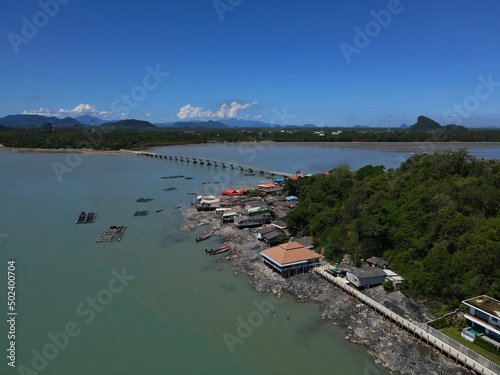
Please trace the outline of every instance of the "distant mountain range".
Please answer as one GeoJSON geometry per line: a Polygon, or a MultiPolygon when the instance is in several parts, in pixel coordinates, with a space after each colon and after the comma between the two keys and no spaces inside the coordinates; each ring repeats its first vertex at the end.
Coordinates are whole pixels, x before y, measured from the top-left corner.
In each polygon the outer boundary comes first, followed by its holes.
{"type": "MultiPolygon", "coordinates": [[[[89,115],[84,115],[73,118],[82,124],[87,125],[92,125],[92,117],[89,115]]],[[[96,117],[94,117],[93,120],[94,120],[94,124],[95,126],[99,126],[107,122],[109,122],[96,117]]]]}
{"type": "MultiPolygon", "coordinates": [[[[281,128],[285,126],[252,120],[225,119],[217,121],[184,121],[157,123],[132,119],[116,121],[108,121],[94,117],[94,125],[102,128],[106,130],[152,130],[164,128],[192,129],[241,128],[281,128]]],[[[46,123],[58,128],[89,127],[92,123],[92,117],[88,115],[77,116],[76,118],[68,117],[62,119],[54,116],[50,117],[46,116],[36,115],[19,114],[17,115],[10,115],[0,118],[0,129],[7,128],[39,128],[46,123]]],[[[466,127],[458,125],[450,125],[442,126],[434,120],[424,116],[419,116],[417,122],[413,125],[402,124],[400,128],[411,131],[467,131],[466,127]]],[[[308,128],[318,128],[318,126],[311,124],[303,125],[286,125],[287,128],[307,129],[308,128]]],[[[371,128],[370,126],[362,125],[356,125],[351,128],[371,128]]],[[[487,126],[488,129],[496,129],[496,126],[487,126]]],[[[335,128],[350,128],[350,127],[336,127],[335,128]]]]}
{"type": "Polygon", "coordinates": [[[160,128],[146,121],[137,120],[131,119],[126,120],[122,120],[115,122],[108,122],[103,124],[99,126],[99,128],[107,131],[120,130],[156,130],[160,128]]]}
{"type": "Polygon", "coordinates": [[[21,114],[19,115],[9,115],[0,119],[0,124],[6,127],[17,128],[37,128],[41,126],[46,123],[53,123],[55,127],[71,127],[75,125],[84,125],[74,118],[68,117],[61,119],[54,116],[50,117],[38,115],[25,115],[21,114]]]}
{"type": "Polygon", "coordinates": [[[172,128],[179,128],[200,129],[210,129],[229,128],[229,126],[223,123],[210,120],[211,121],[203,122],[176,122],[169,126],[172,128]]]}
{"type": "MultiPolygon", "coordinates": [[[[18,114],[20,115],[10,115],[0,119],[0,123],[6,127],[19,128],[38,128],[42,125],[48,123],[52,124],[57,127],[90,126],[92,123],[92,117],[88,115],[84,115],[73,118],[69,117],[62,119],[53,116],[51,117],[36,115],[18,114]]],[[[224,128],[235,128],[233,127],[250,128],[283,127],[285,126],[252,120],[225,119],[218,121],[183,121],[159,123],[152,124],[146,121],[140,123],[139,128],[161,128],[165,127],[197,129],[224,128]],[[147,122],[149,126],[143,126],[147,122]]],[[[123,126],[130,130],[131,123],[121,123],[128,120],[114,121],[107,121],[94,116],[94,126],[106,125],[109,129],[111,123],[116,123],[121,122],[120,127],[123,126]]],[[[317,125],[307,124],[302,126],[294,125],[286,126],[289,127],[315,128],[317,125]]]]}

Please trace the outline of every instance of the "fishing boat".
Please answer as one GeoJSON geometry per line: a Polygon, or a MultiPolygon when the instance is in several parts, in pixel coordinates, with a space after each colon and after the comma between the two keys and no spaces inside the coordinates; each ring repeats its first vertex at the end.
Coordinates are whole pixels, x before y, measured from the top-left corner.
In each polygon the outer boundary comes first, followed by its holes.
{"type": "Polygon", "coordinates": [[[228,247],[225,247],[210,254],[212,255],[219,254],[230,250],[231,249],[230,246],[226,246],[228,247]]]}
{"type": "Polygon", "coordinates": [[[276,315],[273,310],[266,310],[267,313],[273,316],[277,316],[276,315]]]}
{"type": "Polygon", "coordinates": [[[196,238],[196,240],[194,241],[199,242],[209,238],[213,233],[212,231],[210,232],[204,236],[196,238]]]}
{"type": "Polygon", "coordinates": [[[218,248],[206,249],[205,248],[205,252],[211,255],[213,255],[221,253],[229,250],[230,248],[229,244],[218,248]]]}
{"type": "Polygon", "coordinates": [[[159,209],[154,212],[158,213],[164,211],[162,210],[164,209],[159,209]]]}
{"type": "Polygon", "coordinates": [[[181,208],[181,206],[176,206],[173,208],[177,209],[181,208]]]}

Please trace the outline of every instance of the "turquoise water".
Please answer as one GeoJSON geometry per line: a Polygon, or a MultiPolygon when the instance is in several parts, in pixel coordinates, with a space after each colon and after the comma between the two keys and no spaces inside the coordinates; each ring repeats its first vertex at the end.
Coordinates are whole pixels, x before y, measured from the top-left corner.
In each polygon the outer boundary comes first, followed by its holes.
{"type": "MultiPolygon", "coordinates": [[[[334,367],[344,374],[362,374],[367,369],[384,374],[364,352],[362,348],[345,342],[342,331],[327,322],[318,321],[319,311],[317,305],[296,303],[289,297],[275,304],[276,318],[261,312],[272,296],[250,289],[247,275],[233,275],[234,269],[203,253],[204,247],[218,245],[217,237],[198,245],[193,241],[205,228],[186,234],[178,228],[187,222],[176,206],[190,207],[191,197],[185,192],[204,189],[202,182],[215,178],[216,169],[142,157],[94,155],[71,159],[65,154],[0,152],[0,288],[4,305],[3,312],[7,312],[7,260],[15,259],[17,283],[16,370],[9,367],[4,356],[1,374],[35,373],[56,375],[103,374],[271,374],[282,373],[299,374],[310,370],[329,371],[334,367]],[[110,225],[126,225],[127,229],[121,243],[96,243],[97,236],[110,225]],[[98,212],[95,224],[74,225],[77,215],[82,210],[98,212]],[[190,175],[194,180],[177,179],[161,180],[161,175],[190,175]],[[52,166],[67,166],[59,181],[52,166]],[[150,210],[148,217],[133,217],[135,210],[150,210]],[[151,203],[135,203],[140,196],[155,198],[151,203]],[[115,275],[123,272],[129,279],[122,284],[115,275]],[[168,192],[161,189],[172,186],[179,188],[168,192]]],[[[233,184],[249,180],[238,171],[226,170],[225,175],[233,184]]],[[[8,346],[6,319],[2,319],[0,330],[1,346],[5,353],[8,346]]]]}
{"type": "Polygon", "coordinates": [[[304,173],[319,173],[328,171],[343,164],[348,164],[354,171],[368,164],[377,165],[383,165],[387,168],[396,168],[411,155],[418,152],[431,152],[449,149],[467,148],[470,153],[476,157],[490,159],[500,159],[500,146],[492,144],[405,143],[403,147],[404,151],[398,151],[399,144],[384,144],[374,143],[362,144],[340,143],[261,143],[229,144],[206,144],[183,146],[172,146],[155,148],[155,152],[169,154],[204,157],[235,162],[256,167],[272,169],[282,172],[293,173],[300,171],[304,173]]]}
{"type": "MultiPolygon", "coordinates": [[[[217,237],[199,245],[193,242],[206,228],[190,233],[181,232],[178,227],[187,223],[180,210],[191,207],[188,192],[209,192],[253,179],[261,182],[262,176],[248,177],[238,171],[142,157],[5,152],[0,152],[0,287],[5,314],[0,325],[0,344],[5,353],[8,347],[7,330],[7,260],[16,260],[16,306],[18,314],[16,328],[16,369],[8,368],[6,357],[0,365],[2,374],[35,373],[57,375],[78,374],[298,374],[313,370],[346,374],[386,374],[364,353],[363,348],[343,341],[343,332],[327,322],[319,321],[319,310],[315,304],[299,304],[289,297],[278,302],[270,300],[271,296],[250,289],[247,275],[233,275],[234,269],[205,254],[202,249],[219,244],[217,237]],[[110,225],[126,225],[127,229],[121,243],[95,243],[99,234],[110,225]],[[74,225],[79,211],[98,211],[95,224],[74,225]],[[273,303],[277,316],[273,317],[262,312],[266,303],[273,303]],[[168,175],[189,175],[193,180],[159,178],[168,175]],[[148,217],[133,217],[135,210],[150,210],[148,217]],[[151,203],[135,203],[140,196],[155,198],[151,203]],[[21,364],[37,372],[19,372],[21,364]],[[201,182],[216,180],[223,183],[206,185],[201,182]],[[172,191],[162,191],[168,187],[177,187],[172,191]],[[59,168],[59,178],[53,167],[59,168]]],[[[410,155],[372,150],[349,150],[293,146],[255,148],[243,145],[210,145],[168,149],[173,153],[206,156],[284,171],[308,168],[321,170],[335,164],[347,162],[355,169],[367,163],[395,166],[410,155]]]]}

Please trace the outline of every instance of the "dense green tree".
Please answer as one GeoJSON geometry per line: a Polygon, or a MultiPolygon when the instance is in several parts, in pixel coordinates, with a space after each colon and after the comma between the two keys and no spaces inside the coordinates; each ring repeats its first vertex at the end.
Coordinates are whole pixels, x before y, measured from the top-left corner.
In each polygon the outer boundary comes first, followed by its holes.
{"type": "Polygon", "coordinates": [[[465,298],[480,294],[488,294],[495,298],[500,298],[500,184],[500,161],[476,159],[464,150],[428,154],[419,154],[411,157],[397,169],[385,171],[383,166],[366,166],[354,172],[343,166],[321,175],[286,181],[285,190],[298,194],[300,203],[287,216],[288,227],[295,235],[299,230],[313,236],[315,245],[323,249],[325,256],[333,260],[339,260],[345,252],[358,257],[383,256],[390,261],[391,267],[406,279],[403,288],[414,296],[428,300],[436,310],[454,308],[465,298]]]}

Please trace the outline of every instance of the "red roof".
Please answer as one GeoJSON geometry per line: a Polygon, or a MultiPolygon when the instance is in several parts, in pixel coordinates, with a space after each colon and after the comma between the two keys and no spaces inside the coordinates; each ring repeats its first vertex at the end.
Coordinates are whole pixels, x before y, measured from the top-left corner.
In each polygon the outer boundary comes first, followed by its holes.
{"type": "Polygon", "coordinates": [[[247,192],[246,191],[242,189],[238,191],[232,190],[233,189],[229,189],[224,192],[222,192],[222,195],[225,196],[234,196],[243,195],[247,192]]]}
{"type": "Polygon", "coordinates": [[[314,259],[319,259],[322,255],[315,252],[294,241],[295,242],[289,242],[263,251],[262,253],[266,255],[274,260],[281,265],[314,259]]]}

